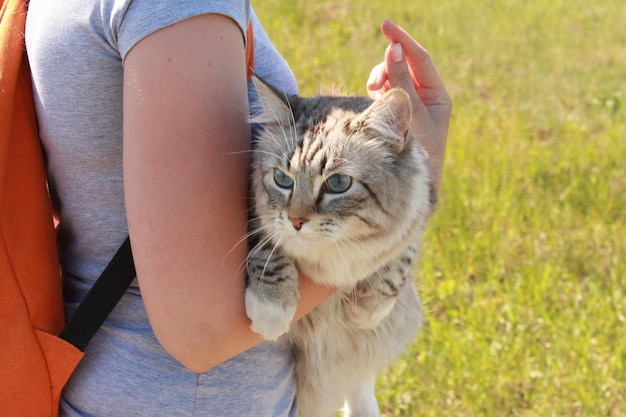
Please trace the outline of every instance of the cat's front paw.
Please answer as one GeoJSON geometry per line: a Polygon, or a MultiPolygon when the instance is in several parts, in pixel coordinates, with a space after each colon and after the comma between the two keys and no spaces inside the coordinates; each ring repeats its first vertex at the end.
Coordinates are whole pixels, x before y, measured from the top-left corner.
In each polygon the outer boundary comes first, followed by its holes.
{"type": "Polygon", "coordinates": [[[294,316],[296,308],[296,302],[283,305],[279,305],[262,299],[252,290],[248,288],[245,293],[245,304],[247,316],[252,320],[251,329],[265,338],[263,339],[275,341],[282,335],[288,331],[290,323],[294,316]]]}

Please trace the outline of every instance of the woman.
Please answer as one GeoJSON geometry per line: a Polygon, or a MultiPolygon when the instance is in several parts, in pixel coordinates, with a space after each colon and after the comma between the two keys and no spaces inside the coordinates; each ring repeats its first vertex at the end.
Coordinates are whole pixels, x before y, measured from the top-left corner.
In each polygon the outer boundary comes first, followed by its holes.
{"type": "MultiPolygon", "coordinates": [[[[296,93],[296,84],[290,69],[271,44],[247,1],[213,1],[169,2],[137,0],[30,1],[26,35],[41,136],[46,153],[51,194],[60,217],[58,240],[64,275],[66,312],[69,317],[126,236],[130,234],[138,277],[89,346],[83,360],[63,392],[61,416],[247,416],[296,416],[292,359],[285,345],[265,343],[250,329],[243,305],[245,280],[241,270],[246,248],[239,242],[245,228],[248,155],[250,139],[245,57],[247,22],[253,22],[256,74],[287,93],[296,93]]],[[[418,137],[429,137],[424,143],[439,182],[450,111],[450,99],[426,52],[397,26],[385,21],[382,31],[392,44],[383,62],[374,68],[367,86],[372,97],[393,85],[407,88],[415,105],[414,124],[418,137]]],[[[297,317],[303,316],[333,291],[316,286],[303,276],[297,317]]]]}

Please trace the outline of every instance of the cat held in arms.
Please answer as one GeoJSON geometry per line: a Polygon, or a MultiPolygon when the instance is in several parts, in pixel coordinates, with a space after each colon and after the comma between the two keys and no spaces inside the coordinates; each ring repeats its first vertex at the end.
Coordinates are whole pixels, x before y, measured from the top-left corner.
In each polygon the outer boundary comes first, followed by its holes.
{"type": "Polygon", "coordinates": [[[252,329],[267,339],[289,343],[294,352],[297,383],[297,403],[300,417],[324,417],[334,415],[343,403],[345,416],[380,416],[374,391],[376,373],[394,361],[415,337],[422,322],[422,309],[413,285],[413,272],[420,245],[420,237],[435,204],[435,195],[425,156],[409,129],[412,113],[411,100],[403,89],[391,89],[375,101],[365,97],[319,96],[308,98],[283,95],[257,79],[255,83],[262,106],[261,114],[253,119],[263,127],[253,152],[251,191],[252,195],[247,284],[245,302],[252,329]],[[301,320],[291,324],[299,295],[298,270],[320,284],[335,286],[337,291],[301,320]]]}

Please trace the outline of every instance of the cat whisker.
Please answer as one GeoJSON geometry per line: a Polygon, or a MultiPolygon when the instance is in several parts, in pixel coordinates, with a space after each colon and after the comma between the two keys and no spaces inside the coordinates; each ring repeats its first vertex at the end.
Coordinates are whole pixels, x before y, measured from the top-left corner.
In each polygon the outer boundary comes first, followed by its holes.
{"type": "MultiPolygon", "coordinates": [[[[261,275],[261,280],[260,278],[261,283],[266,282],[263,278],[273,255],[278,247],[279,247],[282,240],[282,234],[280,235],[277,241],[272,248],[271,252],[268,256],[262,272],[261,275]]],[[[280,232],[276,231],[272,236],[276,236],[280,232]]]]}
{"type": "MultiPolygon", "coordinates": [[[[349,259],[349,255],[348,257],[344,251],[345,247],[344,241],[340,240],[335,240],[331,242],[331,243],[334,249],[336,254],[337,252],[339,256],[336,258],[340,258],[344,263],[348,263],[349,259]]],[[[333,258],[333,262],[335,270],[335,271],[339,271],[345,269],[340,267],[337,263],[339,259],[333,258]]]]}
{"type": "Polygon", "coordinates": [[[285,136],[285,132],[283,126],[279,121],[279,126],[281,130],[282,135],[276,135],[269,129],[265,130],[266,135],[276,144],[279,149],[279,153],[275,153],[267,151],[258,150],[259,153],[263,153],[270,156],[274,157],[278,160],[282,160],[288,153],[288,148],[285,136]]]}
{"type": "MultiPolygon", "coordinates": [[[[254,258],[258,255],[259,251],[263,250],[274,238],[276,236],[280,234],[279,230],[272,233],[264,236],[262,240],[258,242],[255,246],[250,249],[246,258],[242,264],[239,269],[242,270],[246,270],[249,275],[250,271],[247,269],[249,264],[249,260],[254,258]]],[[[275,245],[271,252],[275,251],[275,245]]]]}
{"type": "MultiPolygon", "coordinates": [[[[375,269],[375,272],[371,275],[362,279],[370,288],[378,304],[380,305],[381,301],[378,297],[378,292],[375,288],[370,279],[375,274],[382,281],[384,278],[381,272],[381,268],[375,268],[374,262],[367,252],[362,249],[367,245],[357,239],[343,234],[344,239],[338,240],[335,244],[342,258],[349,258],[344,255],[344,250],[339,250],[339,242],[341,242],[343,247],[347,251],[358,251],[361,259],[365,259],[369,261],[372,266],[371,269],[375,269]]],[[[354,297],[355,305],[357,300],[356,287],[352,292],[354,297]]]]}
{"type": "Polygon", "coordinates": [[[291,154],[290,150],[293,146],[292,144],[290,147],[290,138],[295,137],[295,128],[291,124],[287,125],[288,131],[285,129],[285,125],[281,122],[279,124],[282,135],[278,137],[272,137],[280,149],[281,152],[284,157],[291,154]]]}
{"type": "MultiPolygon", "coordinates": [[[[269,230],[273,227],[270,225],[267,225],[254,228],[250,228],[242,237],[238,239],[230,250],[226,254],[222,263],[223,264],[228,256],[240,245],[247,242],[250,238],[256,235],[261,234],[267,230],[269,230]]],[[[240,265],[236,270],[236,276],[239,275],[245,268],[246,261],[251,257],[251,253],[248,251],[246,258],[240,265]]],[[[263,216],[266,217],[273,217],[271,216],[263,216]]],[[[250,223],[250,221],[247,222],[250,223]]]]}
{"type": "Polygon", "coordinates": [[[232,252],[234,250],[240,245],[245,242],[251,237],[262,232],[267,229],[271,227],[271,225],[267,225],[267,226],[258,227],[253,229],[249,229],[246,233],[244,233],[242,237],[237,240],[233,246],[227,253],[225,256],[225,258],[229,256],[232,252]]]}
{"type": "MultiPolygon", "coordinates": [[[[341,258],[345,263],[349,258],[344,251],[345,247],[346,249],[345,243],[347,243],[342,240],[337,240],[332,242],[332,245],[335,249],[335,253],[339,254],[338,258],[341,258]]],[[[353,310],[351,312],[353,316],[356,312],[356,304],[357,300],[356,293],[356,287],[353,287],[348,296],[351,299],[348,305],[351,305],[353,310]]],[[[340,270],[337,264],[337,259],[333,259],[335,270],[340,270]]]]}
{"type": "Polygon", "coordinates": [[[296,137],[297,132],[296,131],[296,122],[292,106],[290,102],[289,101],[289,105],[290,113],[289,111],[290,121],[289,125],[291,137],[296,137]]]}
{"type": "Polygon", "coordinates": [[[290,138],[296,138],[296,122],[291,104],[292,103],[288,102],[288,106],[290,111],[288,113],[290,119],[285,123],[281,120],[277,120],[282,133],[282,143],[275,139],[277,144],[281,147],[281,150],[285,156],[290,154],[289,150],[293,147],[292,141],[290,138]]]}
{"type": "Polygon", "coordinates": [[[266,155],[275,159],[279,160],[282,158],[279,154],[272,152],[266,150],[253,148],[253,149],[244,150],[240,151],[236,151],[225,153],[228,155],[251,154],[252,155],[266,155]]]}
{"type": "MultiPolygon", "coordinates": [[[[264,246],[273,239],[276,235],[280,233],[280,231],[276,230],[269,234],[264,234],[262,240],[259,241],[254,247],[250,248],[247,258],[251,258],[255,257],[258,252],[263,249],[264,246]]],[[[269,226],[264,229],[259,228],[258,231],[271,230],[269,226]]]]}
{"type": "Polygon", "coordinates": [[[230,152],[226,152],[225,155],[233,155],[246,154],[255,152],[255,150],[251,149],[245,149],[247,150],[234,151],[230,152]]]}
{"type": "Polygon", "coordinates": [[[264,102],[263,109],[266,111],[257,118],[253,118],[251,122],[259,122],[262,124],[270,121],[269,115],[277,125],[282,133],[281,137],[282,141],[272,133],[271,129],[264,128],[265,133],[269,135],[274,142],[279,145],[282,155],[288,155],[289,145],[288,139],[295,137],[295,120],[290,102],[286,102],[290,110],[288,113],[291,119],[288,125],[289,129],[285,129],[285,124],[282,119],[276,112],[274,108],[270,103],[268,99],[264,97],[259,98],[264,102]]]}
{"type": "MultiPolygon", "coordinates": [[[[345,253],[352,250],[356,250],[362,255],[360,259],[368,259],[372,265],[373,263],[367,253],[362,250],[363,243],[356,239],[345,236],[347,239],[338,240],[333,242],[333,246],[336,248],[336,251],[342,259],[346,260],[352,258],[345,253]]],[[[378,292],[375,288],[370,279],[371,275],[362,279],[370,288],[376,302],[381,306],[382,303],[378,296],[378,292]]],[[[356,285],[350,293],[353,303],[352,302],[353,309],[352,314],[356,313],[356,307],[358,299],[357,292],[357,288],[356,285]]],[[[373,273],[376,274],[381,281],[384,280],[379,268],[373,273]]],[[[336,264],[337,260],[334,260],[335,264],[335,268],[337,268],[336,264]]]]}
{"type": "Polygon", "coordinates": [[[274,158],[279,159],[281,158],[279,154],[263,150],[255,150],[255,153],[266,155],[270,156],[274,158]]]}

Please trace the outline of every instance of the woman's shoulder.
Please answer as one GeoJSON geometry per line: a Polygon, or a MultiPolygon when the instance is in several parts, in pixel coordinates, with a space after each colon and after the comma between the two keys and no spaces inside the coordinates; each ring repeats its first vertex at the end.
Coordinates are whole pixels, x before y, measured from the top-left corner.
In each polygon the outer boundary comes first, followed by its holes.
{"type": "Polygon", "coordinates": [[[163,28],[193,17],[212,13],[224,15],[235,21],[244,34],[250,17],[250,3],[246,0],[235,1],[225,0],[210,1],[202,0],[193,0],[182,2],[173,2],[166,0],[102,0],[103,23],[111,33],[111,39],[115,40],[122,59],[124,59],[128,51],[139,41],[154,32],[163,28]]]}

